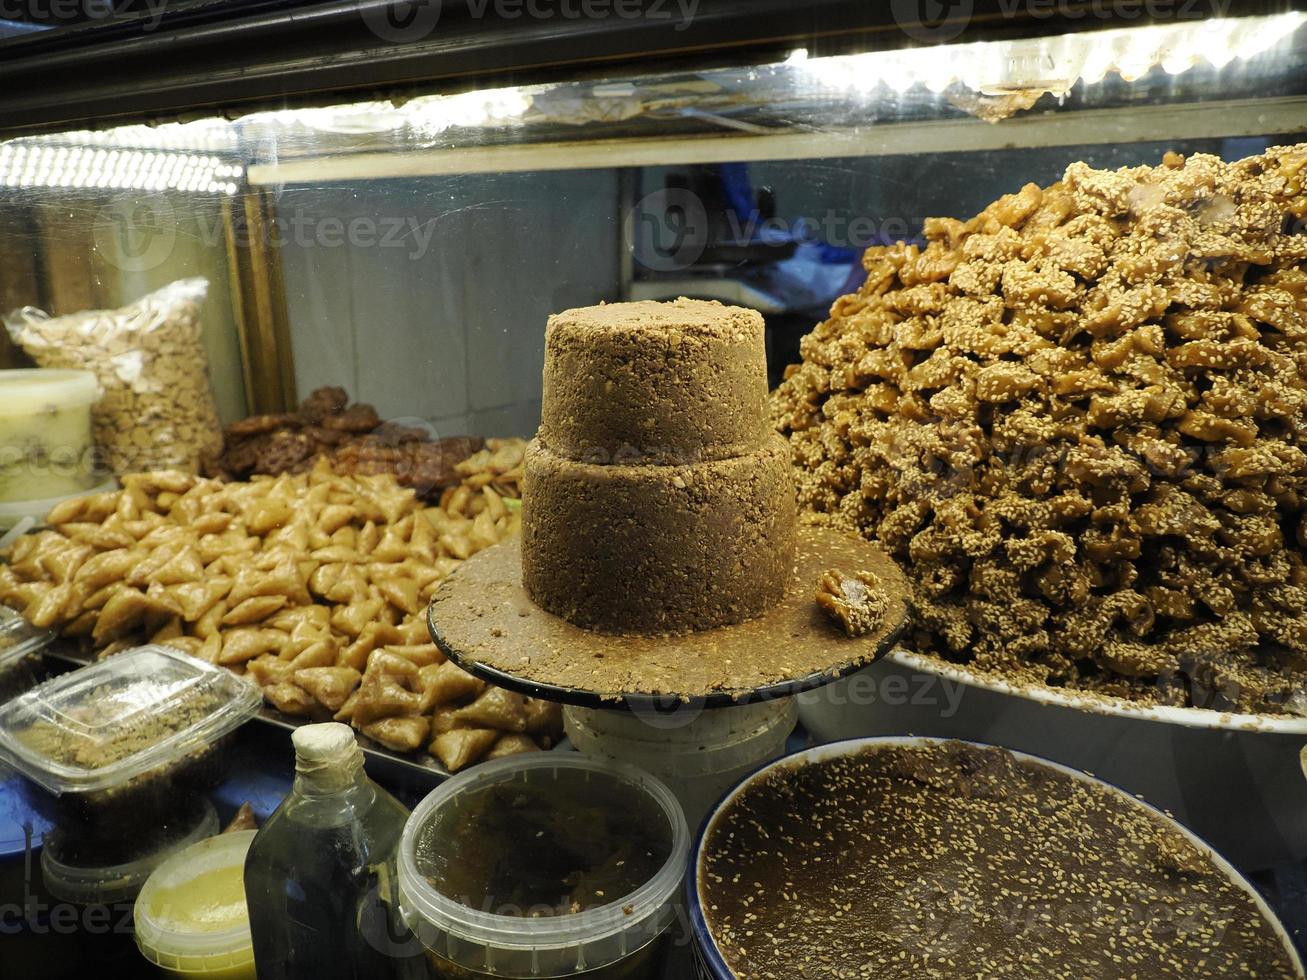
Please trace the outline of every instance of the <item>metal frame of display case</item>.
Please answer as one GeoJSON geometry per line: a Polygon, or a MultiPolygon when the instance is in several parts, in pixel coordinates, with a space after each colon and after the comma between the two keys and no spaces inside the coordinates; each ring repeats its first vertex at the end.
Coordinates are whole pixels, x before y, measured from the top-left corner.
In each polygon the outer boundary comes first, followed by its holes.
{"type": "MultiPolygon", "coordinates": [[[[376,89],[439,81],[444,90],[468,89],[491,77],[516,83],[641,64],[741,62],[803,46],[826,54],[920,45],[931,41],[1024,36],[1138,25],[1193,14],[1196,0],[1069,0],[1021,4],[1008,0],[957,0],[934,21],[922,0],[814,0],[799,7],[790,0],[697,0],[690,18],[652,16],[653,10],[675,12],[675,0],[648,0],[649,16],[624,20],[524,17],[477,0],[414,0],[410,15],[428,17],[424,31],[385,28],[389,0],[199,0],[157,13],[131,11],[113,19],[0,40],[0,133],[20,133],[232,108],[238,105],[312,103],[376,89]]],[[[1273,13],[1300,7],[1303,0],[1227,0],[1229,16],[1273,13]]]]}
{"type": "Polygon", "coordinates": [[[223,223],[229,261],[233,308],[242,356],[242,367],[248,410],[253,414],[273,414],[293,411],[298,402],[290,328],[280,257],[270,245],[268,229],[275,216],[275,205],[268,194],[253,188],[245,188],[243,194],[222,200],[223,223]]]}

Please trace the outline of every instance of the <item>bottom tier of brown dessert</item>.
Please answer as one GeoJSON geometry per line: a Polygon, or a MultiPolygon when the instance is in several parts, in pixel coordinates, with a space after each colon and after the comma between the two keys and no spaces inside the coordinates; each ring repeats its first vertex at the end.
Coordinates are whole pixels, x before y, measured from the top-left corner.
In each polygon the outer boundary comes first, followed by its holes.
{"type": "Polygon", "coordinates": [[[609,633],[670,633],[705,629],[747,620],[776,604],[784,593],[795,551],[795,501],[788,446],[777,436],[756,452],[730,459],[679,466],[591,465],[564,459],[534,440],[526,455],[523,519],[523,584],[538,606],[581,627],[609,633]]]}

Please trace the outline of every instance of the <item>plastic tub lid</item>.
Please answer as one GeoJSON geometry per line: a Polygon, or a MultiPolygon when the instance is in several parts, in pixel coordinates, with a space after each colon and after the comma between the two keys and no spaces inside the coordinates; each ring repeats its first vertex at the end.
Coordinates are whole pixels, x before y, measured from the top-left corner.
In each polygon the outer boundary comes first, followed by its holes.
{"type": "MultiPolygon", "coordinates": [[[[154,870],[180,849],[218,834],[220,828],[217,814],[211,802],[202,798],[196,816],[174,831],[163,834],[152,840],[128,860],[107,864],[83,863],[63,854],[63,842],[57,831],[48,837],[41,855],[41,867],[46,888],[55,898],[81,905],[111,905],[135,899],[154,870]]],[[[94,846],[82,844],[79,851],[94,850],[94,846]]]]}
{"type": "Polygon", "coordinates": [[[0,404],[4,405],[0,415],[10,416],[40,413],[52,409],[65,410],[82,404],[90,405],[99,399],[101,391],[95,375],[88,371],[30,368],[0,370],[0,404]]]}
{"type": "MultiPolygon", "coordinates": [[[[399,846],[398,869],[401,907],[407,922],[430,951],[466,968],[508,976],[553,976],[581,969],[599,969],[646,947],[671,921],[673,899],[683,878],[690,838],[682,810],[670,791],[654,777],[633,766],[566,753],[541,753],[494,760],[448,780],[425,798],[408,820],[399,846]],[[601,829],[593,824],[604,809],[623,822],[617,829],[624,844],[633,840],[631,813],[619,813],[613,801],[619,799],[647,810],[650,834],[659,836],[658,850],[648,852],[658,868],[630,892],[608,895],[595,891],[606,902],[577,912],[548,915],[498,914],[484,910],[498,895],[473,896],[479,908],[455,899],[440,889],[454,887],[441,871],[467,868],[440,833],[446,828],[478,835],[497,831],[508,845],[544,833],[537,827],[574,828],[578,838],[592,848],[601,829]],[[522,793],[532,787],[541,790],[537,799],[518,804],[537,821],[518,834],[501,808],[468,813],[480,794],[501,787],[522,793]],[[565,812],[569,799],[584,816],[565,812]]],[[[510,854],[495,848],[492,856],[501,869],[510,854]]],[[[543,875],[539,867],[526,867],[538,881],[543,875]]],[[[556,839],[541,846],[561,846],[556,839]]]]}
{"type": "Polygon", "coordinates": [[[243,871],[246,855],[257,832],[250,830],[219,835],[190,845],[168,857],[151,874],[137,897],[134,912],[135,938],[141,954],[150,962],[165,969],[190,974],[199,974],[251,966],[254,959],[250,925],[243,887],[243,871]],[[231,869],[241,884],[239,907],[221,900],[203,909],[208,920],[202,928],[175,913],[181,910],[174,899],[175,891],[203,876],[231,869]]]}
{"type": "Polygon", "coordinates": [[[150,645],[126,652],[77,671],[59,676],[0,706],[0,758],[54,794],[94,792],[117,787],[142,774],[165,767],[237,728],[256,713],[262,700],[259,690],[226,670],[163,645],[150,645]]]}
{"type": "Polygon", "coordinates": [[[4,606],[0,606],[0,672],[9,665],[43,649],[55,639],[54,633],[33,627],[18,613],[4,606]]]}

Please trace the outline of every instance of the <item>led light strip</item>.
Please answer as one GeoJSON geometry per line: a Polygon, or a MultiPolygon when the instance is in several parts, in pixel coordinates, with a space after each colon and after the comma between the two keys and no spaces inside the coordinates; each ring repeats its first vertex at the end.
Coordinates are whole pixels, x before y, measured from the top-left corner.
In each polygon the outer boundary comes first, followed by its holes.
{"type": "Polygon", "coordinates": [[[0,144],[0,186],[24,188],[37,187],[88,188],[151,191],[173,190],[186,192],[235,195],[239,190],[238,179],[243,176],[243,168],[214,156],[183,153],[15,143],[0,144]]]}
{"type": "Polygon", "coordinates": [[[1205,63],[1218,70],[1238,59],[1248,59],[1274,48],[1307,22],[1307,14],[1297,11],[1272,16],[1207,20],[1094,31],[1027,39],[979,42],[809,59],[806,49],[794,51],[787,61],[821,87],[867,93],[879,88],[901,93],[918,86],[939,94],[956,83],[986,95],[1042,89],[1062,96],[1080,80],[1093,86],[1113,72],[1132,82],[1158,66],[1173,76],[1205,63]]]}

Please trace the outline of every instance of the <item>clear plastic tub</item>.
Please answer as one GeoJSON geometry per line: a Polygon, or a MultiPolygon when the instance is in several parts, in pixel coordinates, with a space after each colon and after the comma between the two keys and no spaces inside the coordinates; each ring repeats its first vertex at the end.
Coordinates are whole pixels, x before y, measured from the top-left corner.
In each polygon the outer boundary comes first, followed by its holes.
{"type": "Polygon", "coordinates": [[[0,502],[39,500],[84,492],[92,485],[95,457],[92,430],[91,408],[101,395],[95,375],[84,371],[40,369],[0,370],[0,502]]]}
{"type": "Polygon", "coordinates": [[[0,705],[33,688],[44,676],[39,653],[55,639],[53,633],[32,627],[18,613],[0,605],[0,705]]]}
{"type": "Polygon", "coordinates": [[[161,827],[142,827],[137,843],[129,849],[72,838],[57,828],[48,834],[41,855],[41,872],[46,889],[54,898],[84,906],[111,906],[134,901],[153,871],[163,862],[181,849],[217,834],[220,827],[215,809],[207,799],[200,798],[189,805],[184,813],[161,827]]]}
{"type": "Polygon", "coordinates": [[[143,957],[169,975],[183,978],[203,977],[207,980],[252,980],[256,977],[253,948],[243,880],[244,863],[256,830],[224,834],[199,842],[173,854],[153,871],[137,898],[134,910],[135,940],[143,957]]]}
{"type": "Polygon", "coordinates": [[[688,708],[665,715],[613,709],[564,708],[564,727],[574,747],[584,755],[628,763],[644,769],[666,784],[681,803],[689,826],[696,827],[725,792],[763,764],[783,754],[787,740],[799,717],[795,700],[790,697],[733,707],[703,710],[688,708]]]}
{"type": "Polygon", "coordinates": [[[590,980],[652,980],[660,975],[666,935],[675,917],[674,907],[688,852],[688,833],[683,814],[671,792],[656,779],[634,767],[565,753],[545,753],[495,760],[449,780],[423,800],[404,829],[398,862],[401,911],[425,949],[436,976],[443,979],[584,977],[590,980]]]}
{"type": "Polygon", "coordinates": [[[256,688],[223,669],[164,646],[146,646],[53,679],[0,707],[0,758],[48,792],[57,823],[74,833],[93,833],[101,839],[135,835],[141,827],[164,824],[192,800],[217,785],[225,773],[234,730],[257,712],[262,699],[256,688]]]}

